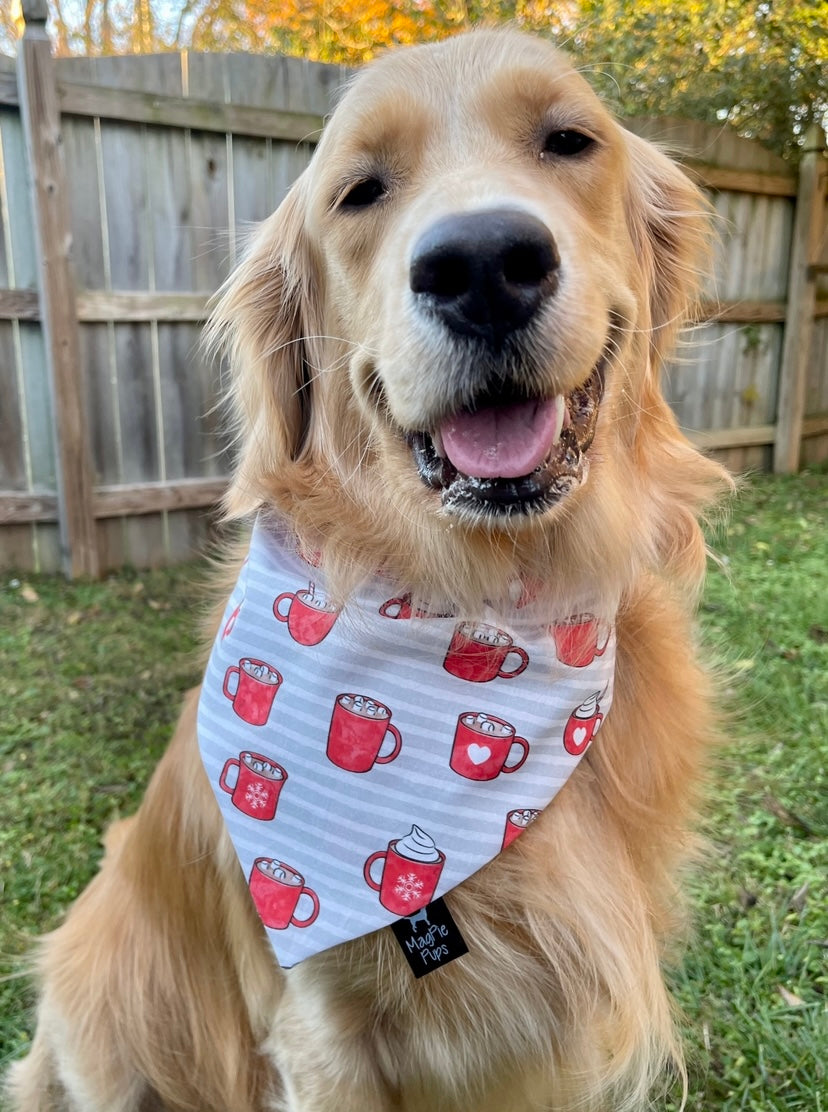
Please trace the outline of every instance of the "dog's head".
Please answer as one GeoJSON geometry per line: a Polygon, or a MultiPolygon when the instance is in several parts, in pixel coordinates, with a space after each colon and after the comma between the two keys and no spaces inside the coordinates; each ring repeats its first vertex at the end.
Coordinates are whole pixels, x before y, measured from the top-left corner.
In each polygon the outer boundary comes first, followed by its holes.
{"type": "Polygon", "coordinates": [[[332,116],[310,166],[259,232],[246,261],[231,279],[214,316],[212,331],[230,350],[243,446],[228,505],[234,514],[272,503],[365,567],[382,563],[413,579],[448,588],[456,576],[490,597],[515,574],[606,582],[616,594],[644,565],[667,564],[696,576],[703,548],[694,517],[721,473],[686,443],[659,391],[659,368],[695,296],[708,244],[708,209],[700,193],[667,157],[620,126],[563,56],[541,40],[503,31],[471,34],[389,55],[360,74],[332,116]]]}

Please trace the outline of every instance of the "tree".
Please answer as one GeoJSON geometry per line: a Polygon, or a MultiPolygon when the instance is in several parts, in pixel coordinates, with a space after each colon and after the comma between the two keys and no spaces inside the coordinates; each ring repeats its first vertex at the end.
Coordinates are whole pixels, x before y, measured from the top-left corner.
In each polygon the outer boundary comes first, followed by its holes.
{"type": "MultiPolygon", "coordinates": [[[[191,49],[290,53],[321,61],[363,63],[385,48],[441,38],[482,21],[497,23],[508,21],[546,36],[569,49],[586,76],[622,115],[675,115],[727,123],[789,157],[796,157],[797,145],[811,122],[828,123],[828,0],[448,0],[277,0],[179,0],[178,8],[168,0],[50,0],[55,51],[62,54],[102,54],[191,49]]],[[[11,51],[21,28],[20,0],[0,0],[0,50],[11,51]]]]}
{"type": "Polygon", "coordinates": [[[621,115],[674,115],[732,124],[741,134],[758,138],[781,153],[796,157],[798,142],[811,122],[828,123],[828,1],[820,0],[581,0],[575,13],[557,31],[558,37],[568,34],[575,57],[593,68],[593,82],[600,82],[603,95],[611,94],[621,115]],[[612,81],[614,92],[606,87],[612,81]]]}

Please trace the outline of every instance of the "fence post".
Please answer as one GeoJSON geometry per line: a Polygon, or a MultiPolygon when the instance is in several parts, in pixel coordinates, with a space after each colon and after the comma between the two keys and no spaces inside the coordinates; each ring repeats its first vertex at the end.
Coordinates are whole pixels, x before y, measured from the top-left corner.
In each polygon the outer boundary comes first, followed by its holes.
{"type": "Polygon", "coordinates": [[[792,473],[798,470],[801,451],[807,373],[814,322],[816,291],[816,275],[812,268],[823,225],[826,162],[825,155],[825,135],[819,124],[813,124],[807,134],[800,167],[791,253],[783,351],[779,381],[774,457],[774,472],[779,473],[792,473]]]}
{"type": "Polygon", "coordinates": [[[92,475],[83,399],[75,287],[70,264],[71,236],[68,197],[62,148],[61,121],[55,71],[45,24],[47,16],[46,0],[22,0],[25,31],[19,46],[17,69],[21,120],[25,135],[36,237],[40,315],[52,387],[56,442],[56,462],[60,535],[63,569],[68,576],[97,576],[99,565],[92,501],[92,475]]]}

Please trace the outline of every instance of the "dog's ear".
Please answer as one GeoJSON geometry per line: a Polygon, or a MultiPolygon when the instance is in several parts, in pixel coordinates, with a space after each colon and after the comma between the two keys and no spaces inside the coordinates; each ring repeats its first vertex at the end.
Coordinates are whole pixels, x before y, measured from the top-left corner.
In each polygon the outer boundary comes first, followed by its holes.
{"type": "Polygon", "coordinates": [[[229,366],[228,394],[239,451],[233,482],[224,501],[229,517],[250,513],[266,496],[269,475],[281,474],[293,463],[301,462],[308,449],[311,416],[312,372],[311,338],[317,335],[318,282],[304,231],[304,187],[300,177],[277,210],[259,226],[242,261],[221,289],[213,306],[206,333],[207,348],[225,357],[229,366]]]}
{"type": "Polygon", "coordinates": [[[639,137],[626,132],[629,156],[628,221],[647,296],[636,326],[648,335],[641,371],[634,450],[639,471],[648,481],[659,562],[691,591],[701,585],[706,562],[706,546],[698,523],[707,508],[733,487],[729,474],[715,461],[700,454],[683,433],[663,395],[660,382],[662,364],[672,353],[679,330],[692,316],[705,277],[711,265],[712,209],[703,194],[665,154],[639,137]]]}
{"type": "Polygon", "coordinates": [[[638,326],[650,328],[650,349],[652,369],[657,372],[662,361],[672,350],[678,331],[691,313],[711,264],[712,230],[712,207],[703,194],[674,162],[652,144],[625,130],[629,163],[629,181],[626,202],[630,231],[649,292],[647,321],[640,321],[638,326]]]}

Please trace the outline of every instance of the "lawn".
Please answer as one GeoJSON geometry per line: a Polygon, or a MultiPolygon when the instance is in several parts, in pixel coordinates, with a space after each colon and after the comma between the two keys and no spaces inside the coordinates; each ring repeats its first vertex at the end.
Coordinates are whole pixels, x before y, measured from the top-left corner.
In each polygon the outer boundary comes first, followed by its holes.
{"type": "MultiPolygon", "coordinates": [[[[826,789],[828,758],[828,473],[823,469],[791,479],[757,476],[744,487],[728,520],[710,538],[722,562],[712,565],[701,614],[704,640],[727,674],[723,695],[732,724],[729,742],[712,772],[705,830],[709,848],[704,865],[691,879],[696,933],[683,965],[670,975],[684,1018],[691,1070],[689,1112],[828,1112],[828,900],[828,793],[826,789]]],[[[69,585],[55,578],[5,576],[0,583],[0,672],[3,676],[4,711],[0,725],[2,824],[0,831],[0,961],[0,1068],[28,1048],[31,994],[20,968],[33,935],[54,924],[97,867],[100,833],[112,819],[132,811],[169,734],[182,690],[197,680],[196,623],[204,569],[191,565],[161,572],[124,573],[98,584],[69,585]]]]}

